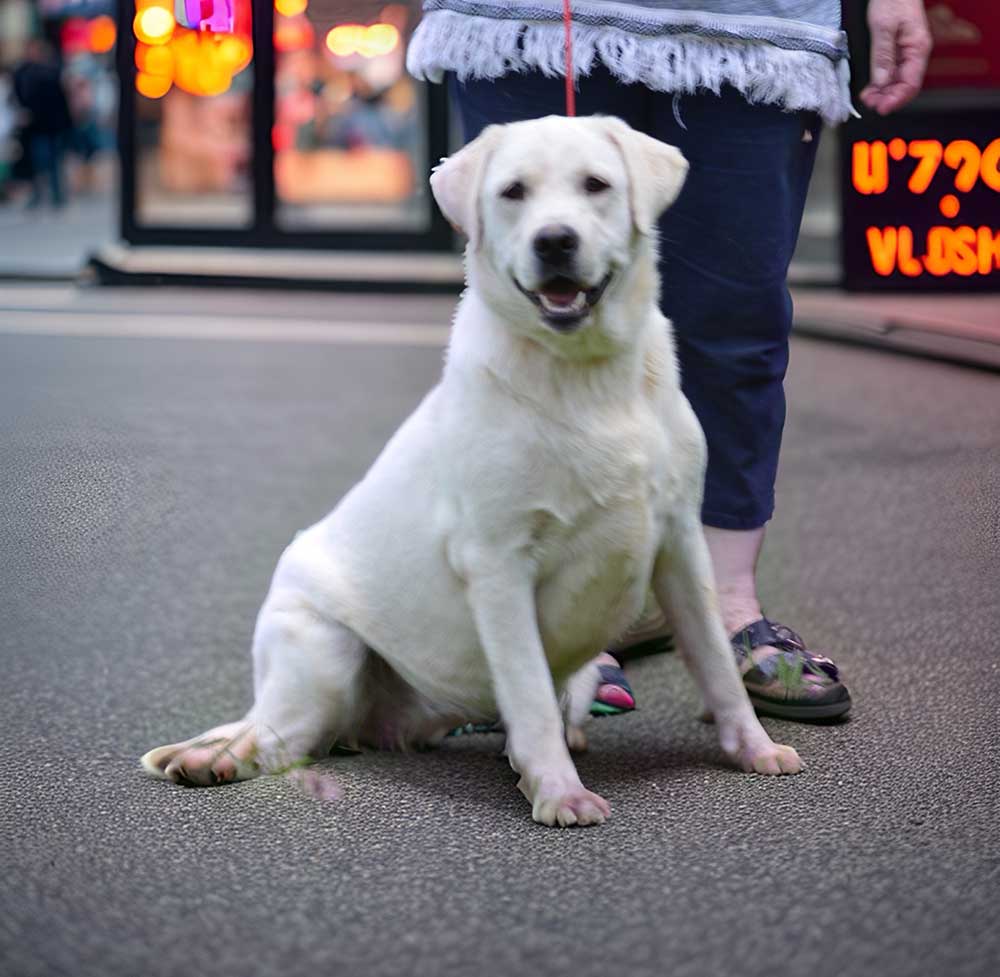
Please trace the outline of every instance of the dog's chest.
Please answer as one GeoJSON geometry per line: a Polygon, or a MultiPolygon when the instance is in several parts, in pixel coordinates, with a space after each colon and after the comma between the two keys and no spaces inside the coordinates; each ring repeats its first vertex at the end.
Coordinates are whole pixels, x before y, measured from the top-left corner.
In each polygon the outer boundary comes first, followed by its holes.
{"type": "Polygon", "coordinates": [[[548,505],[540,505],[532,512],[532,546],[538,572],[537,607],[542,636],[553,668],[574,666],[578,657],[588,655],[619,633],[640,613],[648,588],[652,565],[664,532],[665,501],[670,494],[669,447],[665,430],[650,416],[629,416],[591,427],[572,442],[552,483],[555,488],[548,505]]]}

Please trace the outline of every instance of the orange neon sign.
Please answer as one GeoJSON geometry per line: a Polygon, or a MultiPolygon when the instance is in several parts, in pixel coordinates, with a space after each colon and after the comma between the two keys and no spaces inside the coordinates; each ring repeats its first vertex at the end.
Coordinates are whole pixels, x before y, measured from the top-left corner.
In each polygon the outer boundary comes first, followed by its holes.
{"type": "Polygon", "coordinates": [[[889,181],[889,158],[900,162],[908,156],[918,161],[908,180],[908,188],[912,193],[921,194],[927,191],[942,161],[951,169],[955,170],[955,188],[964,192],[971,191],[980,178],[991,189],[1000,192],[1000,138],[994,140],[983,150],[969,140],[953,140],[945,146],[940,141],[929,139],[912,140],[908,143],[898,137],[887,142],[881,141],[856,141],[852,148],[852,182],[855,189],[862,194],[875,194],[885,192],[889,181]]]}
{"type": "MultiPolygon", "coordinates": [[[[864,230],[871,270],[877,275],[886,278],[897,273],[910,279],[922,276],[989,276],[1000,268],[1000,231],[995,222],[1000,213],[1000,199],[993,208],[956,226],[939,222],[958,218],[969,195],[975,191],[979,202],[990,191],[1000,194],[1000,138],[993,139],[983,146],[969,139],[957,138],[946,142],[930,138],[903,139],[898,137],[886,140],[857,140],[851,145],[850,174],[852,190],[868,198],[886,194],[898,213],[897,221],[885,226],[865,225],[864,230]],[[934,199],[938,192],[936,220],[929,228],[925,217],[919,230],[906,218],[913,209],[900,203],[905,196],[934,199]],[[993,226],[983,223],[984,216],[993,226]]],[[[888,216],[884,204],[880,215],[888,216]]]]}
{"type": "Polygon", "coordinates": [[[887,277],[898,271],[907,277],[918,277],[926,272],[938,277],[950,274],[966,277],[974,275],[988,275],[1000,267],[1000,232],[985,226],[975,228],[967,226],[933,226],[927,231],[925,253],[919,256],[914,254],[914,235],[912,229],[906,226],[871,227],[866,228],[866,237],[873,269],[878,275],[887,277]]]}

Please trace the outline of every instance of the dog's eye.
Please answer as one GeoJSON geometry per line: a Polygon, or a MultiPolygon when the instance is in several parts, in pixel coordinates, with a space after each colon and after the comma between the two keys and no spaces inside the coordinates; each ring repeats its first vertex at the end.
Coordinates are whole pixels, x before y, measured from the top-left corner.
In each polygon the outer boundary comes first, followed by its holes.
{"type": "Polygon", "coordinates": [[[524,199],[526,192],[524,184],[519,181],[515,181],[509,185],[501,192],[501,196],[506,199],[515,201],[519,201],[524,199]]]}
{"type": "Polygon", "coordinates": [[[601,178],[594,176],[588,176],[585,181],[584,188],[588,194],[598,194],[610,189],[610,184],[601,178]]]}

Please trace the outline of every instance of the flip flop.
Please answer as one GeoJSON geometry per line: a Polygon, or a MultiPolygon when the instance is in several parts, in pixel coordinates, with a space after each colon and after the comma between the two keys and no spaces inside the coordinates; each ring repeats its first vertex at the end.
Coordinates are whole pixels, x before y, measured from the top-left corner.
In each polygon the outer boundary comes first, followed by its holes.
{"type": "Polygon", "coordinates": [[[590,710],[591,714],[596,716],[613,715],[634,711],[636,707],[634,693],[626,677],[621,665],[602,664],[598,666],[600,677],[599,689],[607,684],[623,691],[624,695],[614,697],[620,701],[614,702],[609,702],[595,697],[590,710]]]}

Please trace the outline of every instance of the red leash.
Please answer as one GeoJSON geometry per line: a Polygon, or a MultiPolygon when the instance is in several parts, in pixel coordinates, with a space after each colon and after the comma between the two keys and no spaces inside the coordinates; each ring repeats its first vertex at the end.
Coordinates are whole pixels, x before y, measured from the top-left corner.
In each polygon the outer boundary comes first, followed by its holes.
{"type": "Polygon", "coordinates": [[[565,35],[565,72],[566,102],[566,116],[572,117],[576,115],[572,52],[572,28],[570,0],[563,0],[563,16],[565,35]]]}

